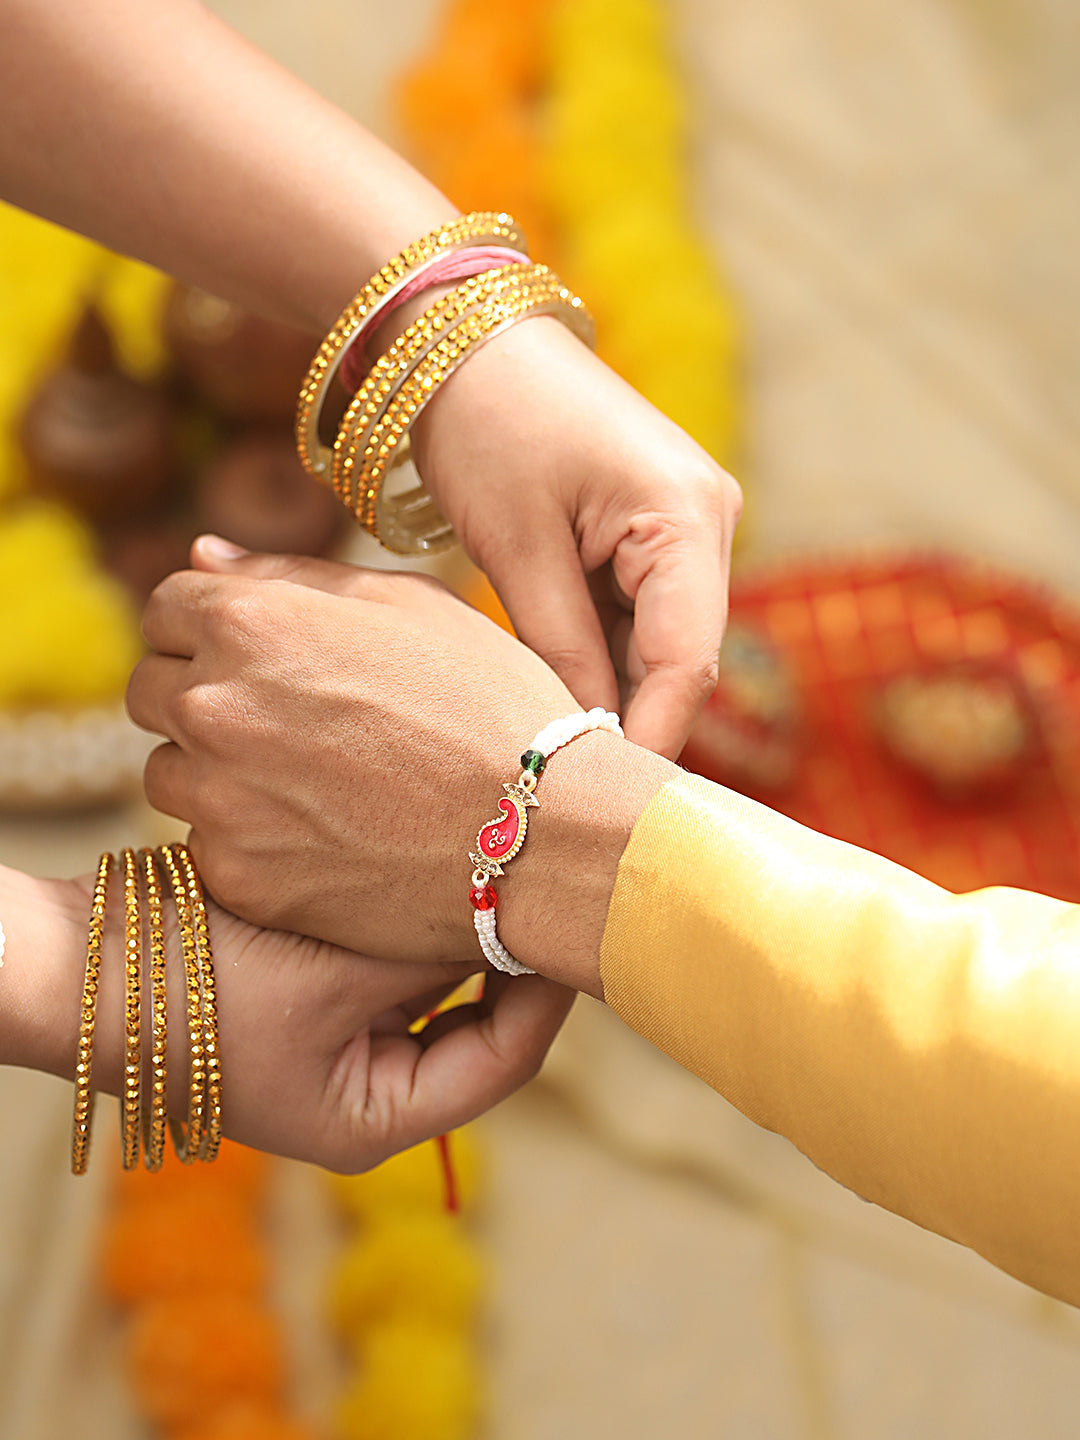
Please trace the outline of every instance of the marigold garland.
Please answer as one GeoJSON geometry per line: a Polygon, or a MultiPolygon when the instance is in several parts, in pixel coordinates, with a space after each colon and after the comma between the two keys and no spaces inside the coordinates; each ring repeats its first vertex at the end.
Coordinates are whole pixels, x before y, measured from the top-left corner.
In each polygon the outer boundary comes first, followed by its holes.
{"type": "Polygon", "coordinates": [[[438,17],[430,50],[398,79],[393,95],[398,121],[418,166],[464,210],[508,210],[523,227],[534,258],[552,262],[558,247],[543,183],[537,103],[548,77],[547,22],[553,0],[521,0],[511,7],[493,0],[449,0],[438,17]]]}
{"type": "Polygon", "coordinates": [[[558,0],[552,7],[550,30],[550,94],[545,117],[545,175],[548,197],[560,232],[564,273],[586,298],[597,319],[599,351],[631,383],[687,431],[721,463],[731,464],[737,435],[737,328],[733,307],[721,283],[714,255],[694,220],[688,163],[685,87],[671,54],[666,11],[657,0],[558,0]]]}
{"type": "MultiPolygon", "coordinates": [[[[463,208],[508,208],[522,221],[534,254],[553,259],[587,300],[597,320],[599,353],[631,384],[691,434],[720,463],[732,466],[739,437],[738,324],[714,254],[695,220],[687,152],[688,120],[684,81],[671,53],[668,15],[658,0],[534,0],[511,8],[491,0],[448,0],[427,53],[399,82],[395,97],[400,123],[418,165],[463,208]]],[[[490,587],[480,578],[467,583],[467,599],[511,628],[490,587]]]]}
{"type": "MultiPolygon", "coordinates": [[[[332,1194],[354,1230],[330,1278],[327,1303],[333,1325],[360,1365],[335,1407],[334,1435],[341,1440],[470,1440],[484,1406],[476,1322],[484,1285],[484,1265],[460,1215],[446,1214],[444,1178],[434,1146],[428,1144],[398,1155],[371,1172],[353,1177],[329,1177],[332,1194]]],[[[458,1191],[467,1211],[478,1189],[479,1149],[471,1129],[453,1135],[454,1167],[458,1191]]]]}
{"type": "Polygon", "coordinates": [[[598,350],[625,378],[693,435],[719,462],[731,464],[737,437],[737,323],[713,253],[694,218],[688,160],[685,85],[671,53],[666,10],[657,0],[535,0],[511,8],[489,0],[450,0],[441,17],[430,52],[400,80],[396,95],[400,121],[419,164],[462,208],[507,207],[521,220],[536,252],[547,259],[552,241],[561,268],[586,298],[598,322],[598,350]]]}
{"type": "Polygon", "coordinates": [[[169,1151],[159,1174],[138,1170],[117,1174],[114,1205],[102,1233],[99,1272],[106,1295],[127,1313],[127,1363],[133,1389],[144,1414],[168,1440],[313,1440],[313,1433],[288,1413],[284,1399],[285,1363],[283,1337],[263,1293],[269,1267],[261,1220],[268,1170],[266,1156],[226,1143],[213,1167],[188,1168],[169,1151]]]}
{"type": "MultiPolygon", "coordinates": [[[[281,1329],[264,1296],[269,1263],[262,1221],[268,1171],[267,1157],[233,1144],[225,1144],[214,1167],[184,1167],[170,1151],[159,1174],[120,1171],[101,1239],[98,1271],[106,1296],[126,1313],[126,1355],[132,1387],[142,1412],[165,1440],[315,1440],[314,1431],[291,1413],[284,1398],[286,1367],[281,1329]]],[[[403,1153],[363,1176],[327,1176],[328,1186],[351,1232],[328,1280],[328,1316],[355,1368],[335,1406],[328,1431],[338,1440],[470,1440],[482,1408],[483,1387],[475,1325],[486,1277],[481,1257],[459,1217],[445,1211],[445,1179],[436,1146],[428,1144],[403,1153]]],[[[454,1134],[455,1175],[460,1193],[471,1206],[479,1184],[479,1149],[471,1132],[454,1134]]]]}
{"type": "Polygon", "coordinates": [[[115,255],[65,230],[0,203],[0,252],[8,282],[0,288],[0,612],[6,621],[0,632],[0,706],[75,706],[119,698],[141,649],[136,612],[122,585],[100,569],[90,528],[63,507],[23,497],[26,468],[17,438],[17,421],[41,376],[60,355],[89,295],[94,295],[117,342],[119,356],[130,373],[149,379],[166,363],[158,319],[168,280],[151,268],[115,255]]]}

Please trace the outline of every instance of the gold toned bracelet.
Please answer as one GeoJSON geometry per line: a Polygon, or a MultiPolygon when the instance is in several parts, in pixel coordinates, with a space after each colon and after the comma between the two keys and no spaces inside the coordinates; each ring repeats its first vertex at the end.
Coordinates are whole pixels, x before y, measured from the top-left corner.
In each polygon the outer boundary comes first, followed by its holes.
{"type": "Polygon", "coordinates": [[[186,1008],[190,1057],[188,1110],[186,1126],[170,1116],[169,1124],[178,1158],[184,1163],[191,1163],[198,1158],[203,1139],[206,1106],[205,1085],[205,1057],[203,1033],[202,1002],[198,948],[185,879],[174,851],[177,847],[165,845],[160,851],[170,882],[176,907],[185,974],[186,1008]]]}
{"type": "Polygon", "coordinates": [[[418,268],[455,249],[492,244],[526,251],[526,241],[509,215],[496,212],[472,212],[432,231],[410,245],[372,277],[340,315],[319,348],[299,393],[295,438],[300,459],[309,473],[320,478],[330,478],[333,452],[318,437],[321,412],[330,383],[350,342],[373,315],[394,300],[418,268]]]}
{"type": "Polygon", "coordinates": [[[358,449],[362,436],[341,435],[337,458],[347,490],[346,499],[360,523],[386,547],[399,553],[411,553],[416,526],[413,510],[421,498],[434,509],[421,487],[392,499],[383,493],[383,480],[404,457],[403,449],[411,426],[442,383],[484,342],[530,314],[559,311],[586,339],[592,330],[588,315],[548,267],[538,266],[536,277],[514,278],[498,293],[443,334],[403,380],[366,437],[362,452],[358,449]]]}
{"type": "Polygon", "coordinates": [[[113,855],[107,852],[101,855],[93,895],[88,937],[86,965],[81,1005],[76,1063],[71,1161],[73,1174],[82,1176],[86,1171],[90,1147],[94,1102],[91,1073],[93,1041],[109,878],[114,861],[113,855]]]}
{"type": "Polygon", "coordinates": [[[333,483],[335,491],[351,508],[349,484],[352,460],[343,465],[341,457],[344,450],[362,453],[385,408],[405,378],[455,322],[519,280],[533,278],[544,268],[533,264],[509,264],[467,279],[430,307],[400,335],[372,367],[344,414],[334,448],[333,483]]]}
{"type": "Polygon", "coordinates": [[[144,849],[140,853],[146,890],[149,955],[151,1033],[150,1038],[150,1066],[148,1080],[149,1101],[143,1108],[143,1131],[146,1169],[158,1171],[163,1163],[167,1123],[167,1008],[165,951],[161,883],[153,852],[144,849]]]}
{"type": "Polygon", "coordinates": [[[400,442],[440,386],[477,349],[519,321],[535,315],[553,315],[568,325],[585,343],[592,343],[593,326],[585,307],[550,271],[533,282],[518,282],[463,319],[440,339],[404,380],[372,430],[361,455],[351,437],[345,436],[339,452],[344,487],[359,523],[386,548],[398,554],[416,553],[415,535],[419,526],[418,507],[422,504],[439,513],[421,488],[394,497],[384,494],[384,480],[400,458],[400,442]]]}
{"type": "Polygon", "coordinates": [[[222,1094],[220,1056],[216,1004],[216,985],[205,900],[201,882],[187,847],[179,844],[171,847],[180,864],[187,887],[188,899],[199,958],[202,1004],[203,1041],[206,1083],[205,1135],[200,1157],[209,1163],[216,1158],[221,1142],[222,1094]]]}
{"type": "Polygon", "coordinates": [[[122,1166],[126,1171],[136,1168],[139,1162],[141,1121],[140,1095],[141,1085],[141,1016],[142,924],[138,869],[134,850],[126,847],[121,853],[124,887],[125,938],[124,955],[124,1063],[120,1109],[122,1166]]]}

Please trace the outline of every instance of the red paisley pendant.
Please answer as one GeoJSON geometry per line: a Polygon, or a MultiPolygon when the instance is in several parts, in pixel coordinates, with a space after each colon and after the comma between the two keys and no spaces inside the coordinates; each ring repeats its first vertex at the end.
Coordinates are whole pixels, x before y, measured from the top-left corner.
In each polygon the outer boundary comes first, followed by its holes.
{"type": "Polygon", "coordinates": [[[478,847],[481,854],[488,858],[499,860],[506,858],[513,849],[521,831],[524,814],[509,797],[500,800],[499,807],[502,817],[489,822],[481,829],[478,839],[478,847]]]}

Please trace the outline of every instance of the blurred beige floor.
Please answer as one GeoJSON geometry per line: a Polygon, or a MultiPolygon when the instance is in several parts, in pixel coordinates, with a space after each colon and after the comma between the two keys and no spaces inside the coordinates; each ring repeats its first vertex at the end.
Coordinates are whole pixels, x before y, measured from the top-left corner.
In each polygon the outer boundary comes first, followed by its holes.
{"type": "MultiPolygon", "coordinates": [[[[729,269],[746,317],[749,426],[743,472],[754,500],[751,560],[808,548],[927,545],[973,552],[1080,594],[1080,270],[1080,86],[1080,6],[1058,0],[672,0],[672,20],[696,110],[702,217],[729,269]]],[[[970,1254],[860,1202],[624,1031],[599,1005],[580,1004],[539,1081],[488,1120],[495,1169],[485,1234],[497,1271],[491,1318],[494,1401],[489,1440],[977,1440],[1070,1440],[1080,1433],[1080,1316],[999,1275],[970,1254]]],[[[12,1440],[125,1440],[136,1435],[83,1283],[102,1163],[81,1191],[62,1173],[68,1099],[64,1086],[5,1071],[0,1112],[0,1436],[12,1440]],[[77,1403],[52,1382],[58,1362],[80,1389],[77,1403]]],[[[389,9],[337,0],[218,0],[217,8],[289,65],[380,130],[384,77],[420,45],[437,0],[401,0],[389,9]]],[[[79,826],[0,824],[0,860],[42,870],[85,868],[101,845],[141,839],[155,823],[144,815],[99,817],[79,826]]],[[[296,1218],[318,1213],[314,1178],[294,1166],[283,1172],[286,1284],[294,1297],[303,1392],[314,1399],[325,1380],[309,1316],[317,1245],[296,1218]]]]}

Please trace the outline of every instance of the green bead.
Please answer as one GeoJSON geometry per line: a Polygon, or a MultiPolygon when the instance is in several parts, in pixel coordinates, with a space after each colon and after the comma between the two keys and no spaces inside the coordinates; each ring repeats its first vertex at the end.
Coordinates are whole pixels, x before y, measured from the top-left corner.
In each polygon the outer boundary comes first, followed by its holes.
{"type": "Polygon", "coordinates": [[[527,750],[520,758],[522,769],[530,772],[538,777],[543,771],[546,765],[546,760],[542,752],[534,750],[527,750]]]}

